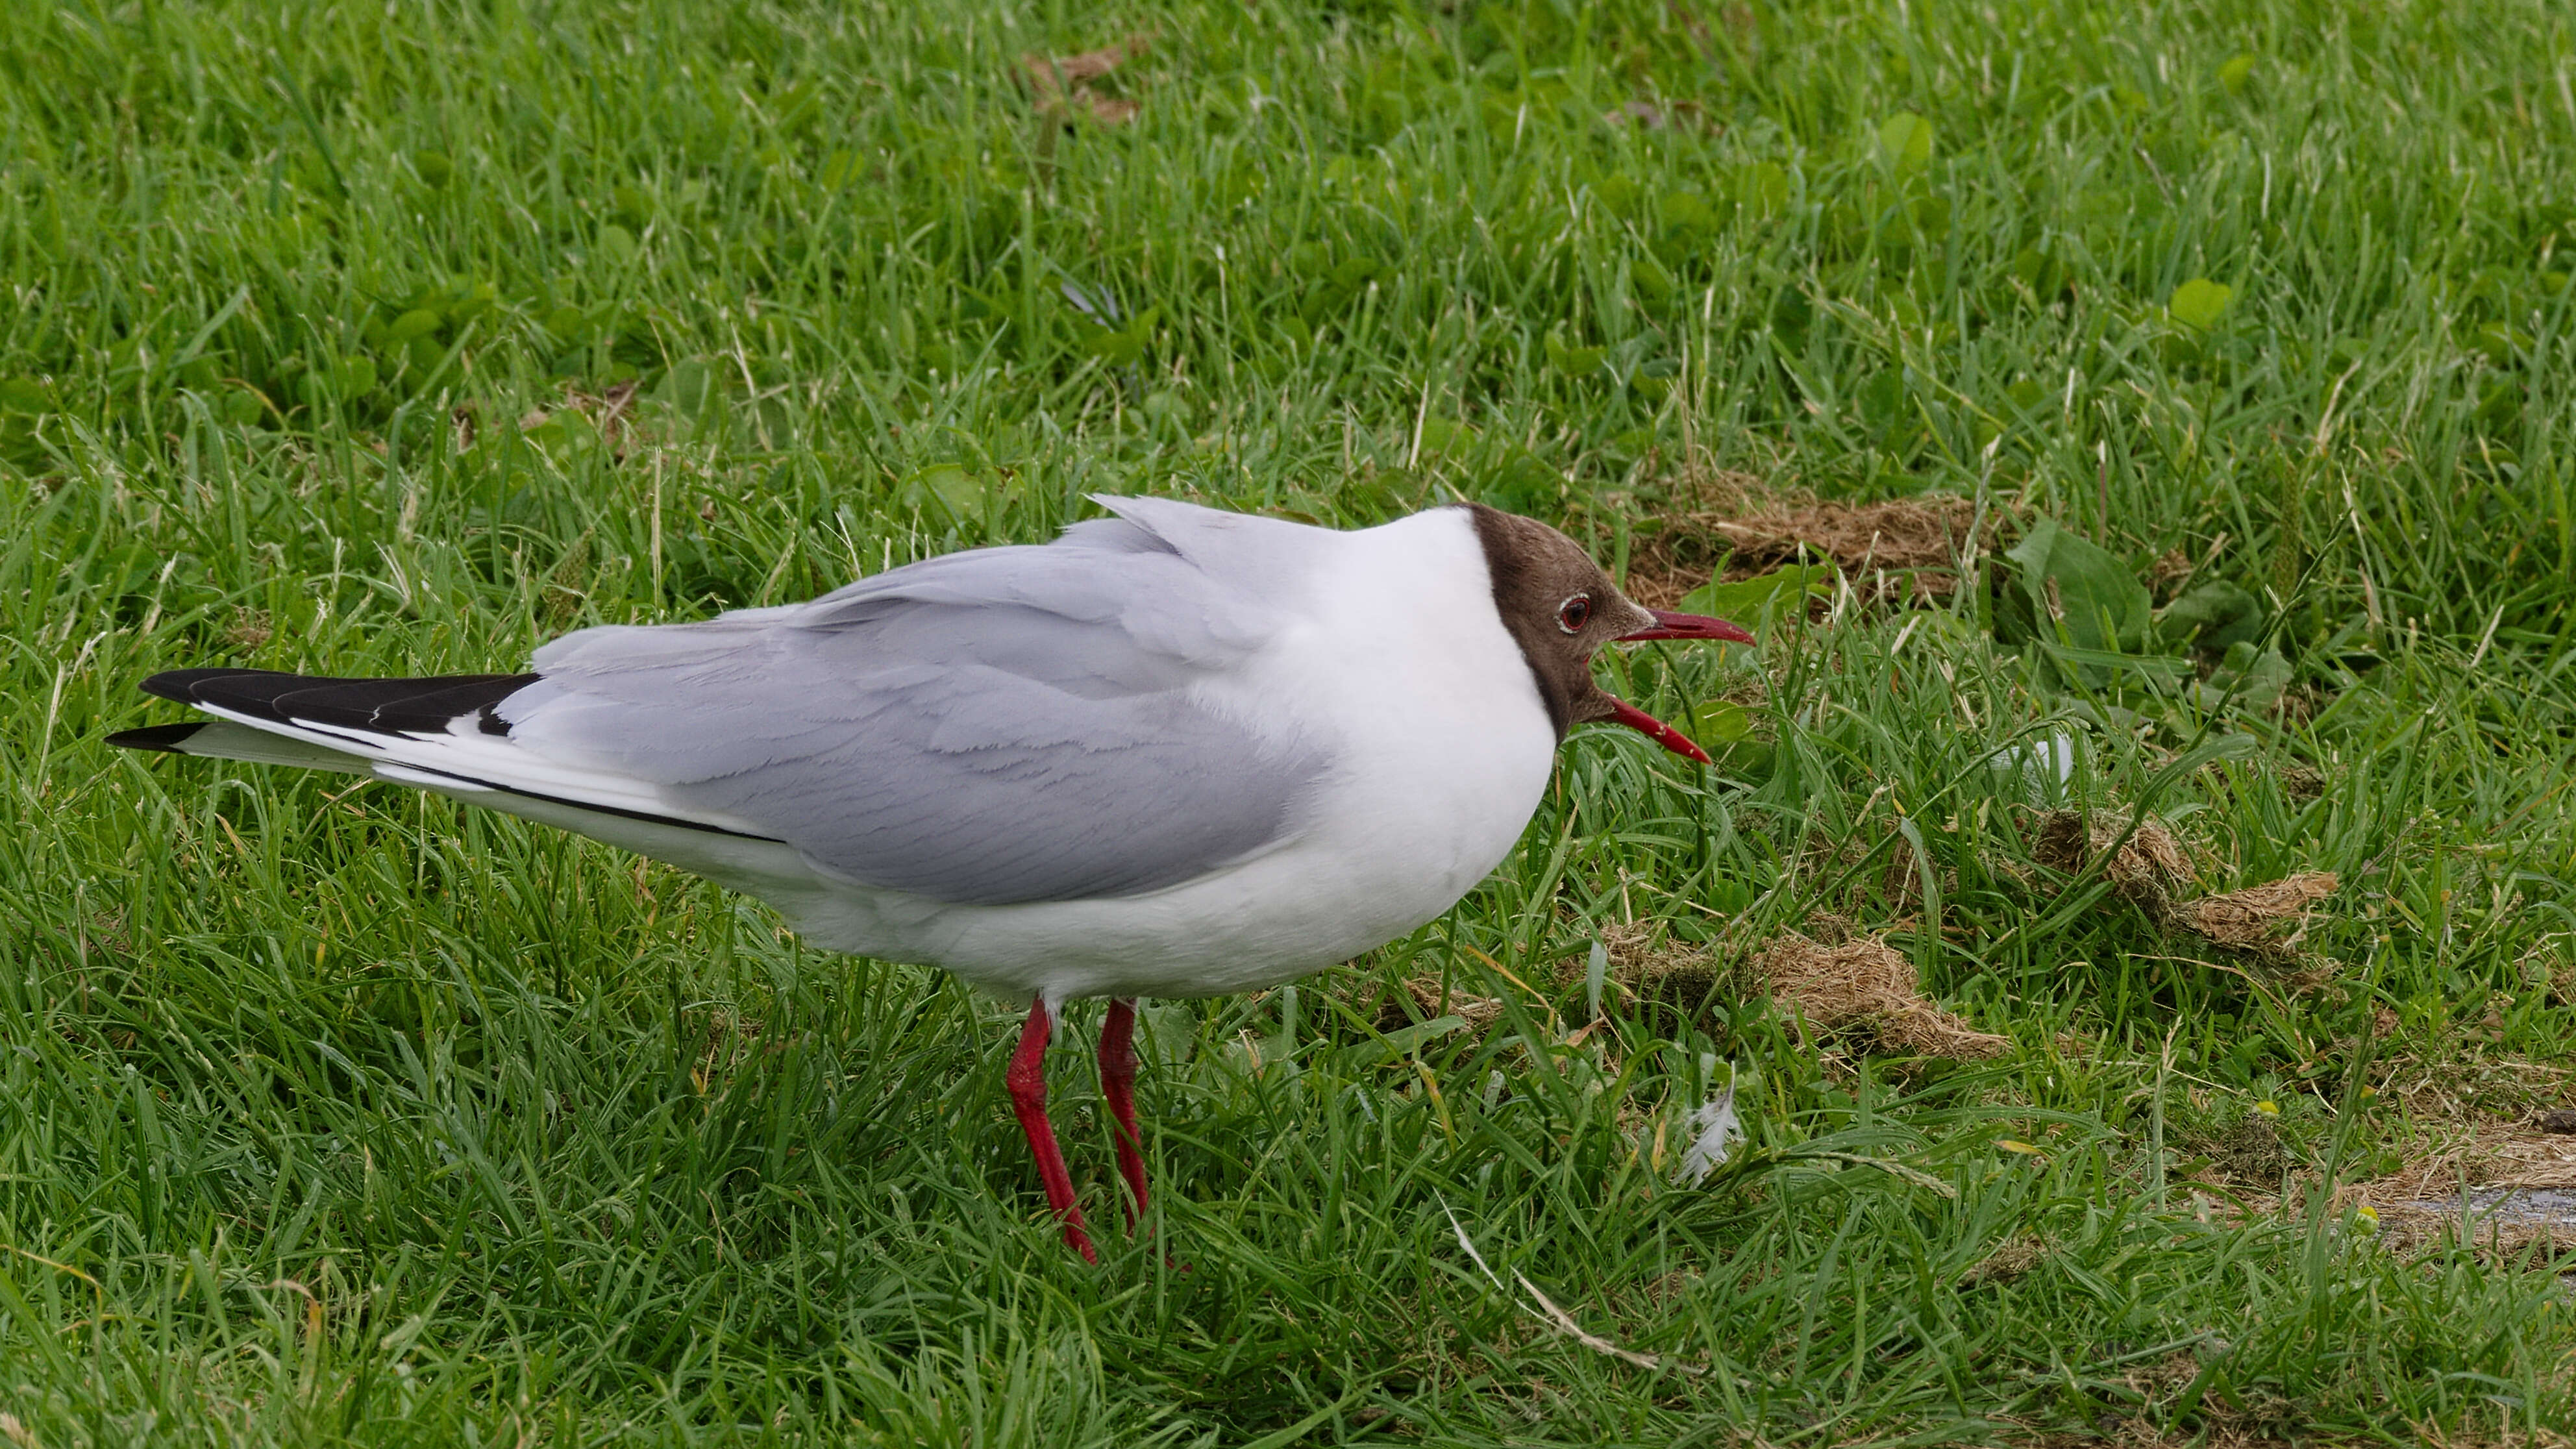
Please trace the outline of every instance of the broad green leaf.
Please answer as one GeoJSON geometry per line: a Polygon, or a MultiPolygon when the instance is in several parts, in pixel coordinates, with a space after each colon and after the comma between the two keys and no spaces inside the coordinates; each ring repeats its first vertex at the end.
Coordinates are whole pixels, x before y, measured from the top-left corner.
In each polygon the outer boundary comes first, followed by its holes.
{"type": "Polygon", "coordinates": [[[2168,302],[2168,311],[2174,320],[2192,328],[2206,330],[2216,325],[2229,306],[2233,295],[2232,287],[2203,278],[2194,278],[2178,286],[2168,302]]]}
{"type": "Polygon", "coordinates": [[[1786,205],[1790,189],[1788,173],[1776,163],[1765,161],[1744,167],[1736,176],[1735,199],[1744,210],[1762,217],[1774,215],[1786,205]]]}
{"type": "Polygon", "coordinates": [[[2215,580],[2198,585],[2184,593],[2158,615],[2159,633],[2171,644],[2189,644],[2204,650],[2223,650],[2236,643],[2260,637],[2266,614],[2258,596],[2232,583],[2215,580]]]}
{"type": "MultiPolygon", "coordinates": [[[[1641,395],[1653,401],[1660,401],[1669,394],[1679,375],[1679,364],[1669,359],[1658,359],[1641,364],[1629,376],[1629,386],[1641,395]]],[[[1635,453],[1641,454],[1643,449],[1637,449],[1635,453]]]]}
{"type": "Polygon", "coordinates": [[[2233,643],[2211,676],[2194,687],[2196,702],[2205,710],[2227,705],[2260,713],[2276,707],[2296,677],[2293,668],[2276,650],[2260,650],[2249,640],[2233,643]]]}
{"type": "Polygon", "coordinates": [[[1631,265],[1631,280],[1638,295],[1651,303],[1660,303],[1669,299],[1676,289],[1677,284],[1671,273],[1651,256],[1639,256],[1631,265]]]}
{"type": "Polygon", "coordinates": [[[1750,715],[1743,707],[1729,702],[1712,700],[1698,703],[1687,716],[1685,734],[1705,749],[1732,743],[1746,737],[1750,729],[1750,715]]]}
{"type": "Polygon", "coordinates": [[[1483,472],[1479,497],[1490,505],[1510,512],[1527,513],[1544,509],[1554,503],[1565,479],[1556,469],[1525,449],[1513,447],[1483,472]]]}
{"type": "Polygon", "coordinates": [[[1464,422],[1433,416],[1426,416],[1420,420],[1418,435],[1420,456],[1427,459],[1447,455],[1461,450],[1474,441],[1477,430],[1464,422]]]}
{"type": "Polygon", "coordinates": [[[2151,614],[2151,595],[2114,555],[2043,518],[2006,557],[2015,565],[2034,631],[2041,638],[2077,648],[2135,654],[2143,647],[2151,614]]]}
{"type": "Polygon", "coordinates": [[[1091,335],[1083,344],[1086,353],[1100,358],[1114,368],[1133,365],[1140,357],[1144,347],[1143,339],[1127,331],[1102,330],[1091,335]]]}
{"type": "Polygon", "coordinates": [[[1551,366],[1569,377],[1587,377],[1600,370],[1608,349],[1601,347],[1575,347],[1566,345],[1555,332],[1551,332],[1544,338],[1544,347],[1551,366]]]}
{"type": "Polygon", "coordinates": [[[1667,229],[1697,235],[1714,233],[1718,225],[1718,217],[1699,193],[1689,190],[1677,190],[1664,194],[1658,201],[1659,218],[1667,229]]]}
{"type": "Polygon", "coordinates": [[[2220,65],[2217,72],[2217,78],[2224,89],[2231,94],[2240,93],[2250,80],[2258,59],[2250,53],[2239,53],[2220,65]]]}
{"type": "Polygon", "coordinates": [[[1933,154],[1934,132],[1930,122],[1917,114],[1904,112],[1889,118],[1878,129],[1877,138],[1881,154],[1888,164],[1901,171],[1915,171],[1928,165],[1933,154]]]}
{"type": "Polygon", "coordinates": [[[406,311],[394,320],[386,330],[387,339],[394,343],[407,343],[415,338],[435,332],[443,324],[442,314],[435,308],[421,307],[406,311]]]}
{"type": "Polygon", "coordinates": [[[981,510],[984,489],[981,481],[962,464],[942,463],[921,468],[906,478],[901,492],[906,502],[933,504],[946,511],[952,520],[963,521],[981,510]]]}
{"type": "Polygon", "coordinates": [[[2065,291],[2066,275],[2063,263],[2049,251],[2040,246],[2027,246],[2017,252],[2011,264],[2013,274],[2031,288],[2034,295],[2044,301],[2052,300],[2065,291]]]}

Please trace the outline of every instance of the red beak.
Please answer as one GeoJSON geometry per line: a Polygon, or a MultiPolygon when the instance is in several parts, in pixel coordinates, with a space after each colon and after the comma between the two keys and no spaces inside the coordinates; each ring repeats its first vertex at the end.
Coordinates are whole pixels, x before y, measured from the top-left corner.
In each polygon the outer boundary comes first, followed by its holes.
{"type": "Polygon", "coordinates": [[[1754,636],[1739,626],[1725,620],[1658,610],[1650,610],[1656,621],[1656,626],[1620,637],[1618,642],[1640,642],[1662,640],[1709,640],[1754,644],[1754,636]]]}
{"type": "Polygon", "coordinates": [[[1692,741],[1661,721],[1625,702],[1614,700],[1615,712],[1608,721],[1634,729],[1673,753],[1702,764],[1711,763],[1710,757],[1692,741]]]}
{"type": "MultiPolygon", "coordinates": [[[[1639,642],[1663,640],[1689,640],[1755,643],[1754,636],[1742,628],[1725,620],[1652,609],[1655,626],[1620,637],[1619,642],[1639,642]]],[[[1622,701],[1614,701],[1615,711],[1610,721],[1636,730],[1673,753],[1703,764],[1711,763],[1710,757],[1690,739],[1648,714],[1622,701]]]]}

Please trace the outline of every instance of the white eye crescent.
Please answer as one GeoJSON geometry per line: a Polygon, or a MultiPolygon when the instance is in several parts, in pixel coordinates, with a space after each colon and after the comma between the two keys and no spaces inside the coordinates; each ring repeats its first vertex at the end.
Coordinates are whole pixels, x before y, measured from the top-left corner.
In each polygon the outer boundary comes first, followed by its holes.
{"type": "Polygon", "coordinates": [[[1557,618],[1561,630],[1570,635],[1580,633],[1589,621],[1592,614],[1593,605],[1589,595],[1577,594],[1565,600],[1559,607],[1557,618]]]}

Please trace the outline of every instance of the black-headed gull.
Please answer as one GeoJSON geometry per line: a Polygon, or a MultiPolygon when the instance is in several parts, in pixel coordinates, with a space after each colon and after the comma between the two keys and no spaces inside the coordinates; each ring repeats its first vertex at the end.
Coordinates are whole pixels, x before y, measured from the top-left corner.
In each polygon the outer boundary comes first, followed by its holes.
{"type": "Polygon", "coordinates": [[[941,968],[989,990],[1033,1001],[1006,1080],[1067,1243],[1094,1256],[1045,1108],[1041,1057],[1062,1001],[1110,997],[1098,1055],[1132,1222],[1147,1196],[1132,1099],[1134,998],[1213,996],[1272,985],[1351,958],[1434,920],[1505,858],[1541,799],[1555,749],[1573,724],[1615,721],[1699,761],[1692,742],[1595,685],[1589,663],[1604,643],[1655,639],[1751,641],[1732,623],[1640,608],[1556,529],[1477,505],[1435,508],[1374,529],[1339,531],[1148,498],[1100,498],[1114,517],[1074,524],[1053,544],[973,549],[894,569],[800,605],[734,611],[702,623],[587,628],[540,647],[527,674],[344,680],[220,667],[159,673],[141,686],[218,718],[112,735],[115,745],[367,774],[555,825],[682,867],[768,902],[818,945],[941,968]]]}

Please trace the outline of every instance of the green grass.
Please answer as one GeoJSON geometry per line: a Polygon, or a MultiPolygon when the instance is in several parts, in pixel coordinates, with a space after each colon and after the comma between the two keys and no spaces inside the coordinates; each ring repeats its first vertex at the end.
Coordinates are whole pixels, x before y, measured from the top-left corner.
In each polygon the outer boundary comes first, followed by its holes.
{"type": "MultiPolygon", "coordinates": [[[[2479,1443],[2576,1417],[2576,1313],[2532,1259],[2379,1245],[2328,1200],[2442,1133],[2510,1118],[2557,1092],[2576,1035],[2571,776],[2576,40],[2549,4],[1725,5],[1052,8],[146,0],[0,10],[0,1163],[0,1422],[12,1442],[1843,1443],[2123,1433],[2479,1443]],[[1621,733],[1579,734],[1521,852],[1443,922],[1291,991],[1156,1008],[1142,1098],[1160,1193],[1145,1246],[1108,1231],[1096,1270],[1057,1245],[999,1082],[1012,1011],[928,972],[803,951],[762,908],[608,850],[386,787],[113,752],[102,734],[171,715],[132,684],[181,663],[383,674],[506,668],[564,629],[786,601],[943,549],[1048,536],[1095,491],[1159,491],[1353,525],[1468,495],[1556,519],[1614,560],[1643,557],[1714,469],[1829,498],[1975,497],[2017,537],[2047,518],[2110,551],[2118,588],[2173,550],[2250,601],[2248,646],[2195,698],[2170,618],[2127,664],[2029,639],[2030,589],[2008,560],[1931,613],[1851,607],[1770,628],[1758,657],[1655,647],[1611,666],[1646,707],[1752,731],[1707,773],[1621,733]],[[2015,1047],[1970,1067],[1815,1044],[1735,975],[1703,1001],[1628,1001],[1580,1045],[1588,943],[1632,921],[1723,966],[1823,909],[1889,934],[1940,1001],[2015,1047]],[[1993,755],[2061,731],[2080,741],[2071,802],[2161,818],[2200,849],[2201,890],[2339,871],[2299,980],[2171,934],[2118,896],[2032,865],[2030,801],[1993,755]],[[1101,90],[1142,104],[1132,125],[1035,120],[1018,58],[1101,46],[1152,33],[1101,90]],[[1704,1186],[1673,1185],[1651,1144],[1732,1074],[1752,1137],[1704,1186]],[[1486,1029],[1379,1036],[1405,977],[1507,1004],[1486,1029]],[[1462,1251],[1450,1214],[1499,1273],[1521,1272],[1590,1332],[1695,1369],[1643,1370],[1557,1334],[1462,1251]],[[2230,1187],[2187,1181],[2270,1100],[2287,1169],[2230,1187]],[[2049,1249],[2022,1275],[1961,1276],[2018,1241],[2049,1249]]],[[[1056,1058],[1059,1118],[1094,1217],[1113,1217],[1109,1141],[1081,1052],[1056,1058]]]]}

